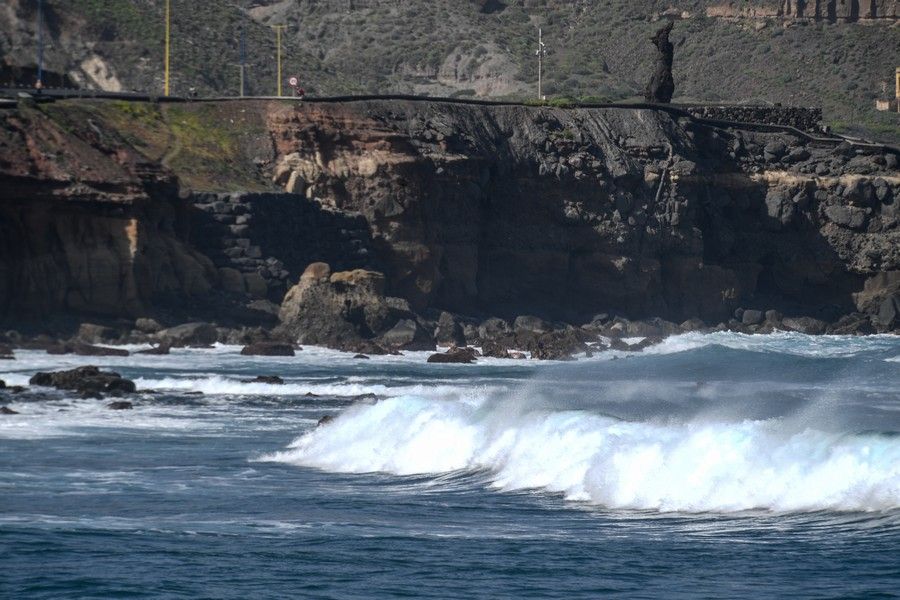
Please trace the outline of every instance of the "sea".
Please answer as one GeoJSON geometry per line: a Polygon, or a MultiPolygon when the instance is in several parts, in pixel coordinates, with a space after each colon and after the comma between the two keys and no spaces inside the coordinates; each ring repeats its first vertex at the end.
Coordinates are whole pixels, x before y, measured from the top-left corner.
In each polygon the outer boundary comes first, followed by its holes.
{"type": "Polygon", "coordinates": [[[88,358],[18,350],[15,361],[0,361],[0,378],[9,385],[25,385],[34,373],[94,364],[135,380],[134,410],[109,410],[110,399],[82,399],[64,391],[0,396],[18,415],[0,415],[0,597],[5,598],[702,598],[900,598],[900,336],[842,337],[780,333],[756,336],[726,333],[676,335],[641,353],[605,352],[572,362],[484,359],[470,365],[427,364],[425,352],[358,360],[348,354],[308,347],[291,357],[245,357],[237,346],[174,350],[171,355],[88,358]],[[280,375],[284,385],[247,383],[258,375],[280,375]]]}

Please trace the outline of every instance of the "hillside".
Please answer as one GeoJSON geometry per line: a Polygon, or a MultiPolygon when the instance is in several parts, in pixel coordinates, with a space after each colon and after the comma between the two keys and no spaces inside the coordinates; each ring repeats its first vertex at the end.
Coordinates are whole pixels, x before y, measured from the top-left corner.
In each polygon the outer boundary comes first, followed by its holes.
{"type": "MultiPolygon", "coordinates": [[[[626,99],[641,95],[653,57],[647,38],[665,18],[674,18],[676,101],[720,101],[823,105],[827,119],[836,129],[897,142],[900,138],[900,117],[875,111],[873,105],[885,80],[890,90],[900,46],[900,2],[759,0],[753,2],[622,0],[602,4],[588,0],[213,0],[202,3],[173,0],[173,93],[185,93],[193,86],[202,94],[237,92],[240,32],[244,31],[250,94],[275,93],[275,46],[271,24],[285,24],[285,78],[296,73],[308,91],[317,94],[410,93],[524,99],[536,94],[536,30],[541,25],[549,49],[545,73],[545,94],[556,96],[626,99]]],[[[113,89],[162,90],[163,0],[48,0],[48,69],[69,74],[83,85],[113,89]]],[[[13,0],[0,10],[0,48],[6,65],[34,65],[35,1],[13,0]]]]}

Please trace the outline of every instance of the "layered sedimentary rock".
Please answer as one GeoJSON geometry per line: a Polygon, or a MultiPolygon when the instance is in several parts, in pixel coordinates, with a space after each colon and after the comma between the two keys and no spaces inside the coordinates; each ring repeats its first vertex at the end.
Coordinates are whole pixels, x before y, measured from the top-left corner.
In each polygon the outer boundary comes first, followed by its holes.
{"type": "MultiPolygon", "coordinates": [[[[323,332],[320,337],[387,336],[392,341],[416,335],[416,316],[434,309],[471,315],[514,317],[533,314],[574,322],[601,311],[633,317],[698,318],[714,323],[729,319],[739,307],[834,320],[856,310],[876,317],[900,287],[899,177],[896,151],[878,146],[855,146],[773,129],[712,125],[674,110],[606,108],[566,109],[371,99],[341,104],[241,101],[218,107],[216,119],[223,111],[257,115],[264,128],[223,142],[270,149],[248,163],[259,172],[248,175],[236,164],[203,181],[214,181],[211,189],[179,194],[174,175],[157,160],[149,160],[140,140],[116,133],[121,127],[96,115],[66,128],[23,109],[4,111],[3,145],[0,146],[0,298],[4,316],[62,311],[132,317],[162,304],[176,308],[202,297],[201,307],[221,307],[218,297],[276,303],[310,263],[326,259],[336,271],[291,291],[297,306],[329,306],[359,316],[348,290],[363,289],[385,310],[366,315],[366,302],[358,302],[363,318],[344,318],[345,333],[323,332]],[[271,182],[271,191],[257,195],[235,194],[236,182],[259,176],[271,182]]],[[[297,325],[305,316],[281,314],[285,329],[300,337],[321,324],[297,325]]],[[[179,118],[209,110],[202,105],[179,107],[179,118]]],[[[166,129],[140,134],[165,140],[166,129]]]]}
{"type": "MultiPolygon", "coordinates": [[[[0,315],[36,319],[59,313],[93,314],[109,316],[138,316],[158,302],[178,302],[206,296],[216,282],[211,261],[188,244],[184,202],[179,200],[177,179],[158,163],[151,162],[122,139],[106,139],[94,121],[60,123],[45,117],[35,107],[24,106],[4,113],[0,136],[0,297],[0,315]]],[[[107,138],[116,133],[107,129],[107,138]]]]}

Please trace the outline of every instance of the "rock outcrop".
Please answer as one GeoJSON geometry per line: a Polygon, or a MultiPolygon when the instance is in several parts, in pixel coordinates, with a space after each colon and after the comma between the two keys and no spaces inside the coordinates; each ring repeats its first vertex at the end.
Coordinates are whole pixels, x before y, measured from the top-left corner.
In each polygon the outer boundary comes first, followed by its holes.
{"type": "Polygon", "coordinates": [[[674,53],[674,46],[668,39],[674,25],[674,21],[670,21],[667,25],[657,31],[651,40],[657,51],[657,56],[653,74],[645,92],[645,98],[648,102],[669,103],[674,93],[675,86],[672,72],[674,53]]]}
{"type": "Polygon", "coordinates": [[[100,397],[104,394],[118,396],[136,392],[135,382],[123,378],[116,372],[105,372],[94,366],[84,366],[72,370],[55,372],[39,372],[30,379],[29,383],[34,386],[51,387],[62,390],[74,391],[84,396],[100,397]]]}
{"type": "Polygon", "coordinates": [[[315,344],[350,350],[360,351],[360,341],[377,339],[386,347],[422,349],[422,345],[435,345],[419,327],[407,301],[400,298],[385,296],[385,277],[381,273],[362,270],[333,273],[326,263],[313,263],[304,272],[298,284],[291,288],[286,295],[279,314],[282,323],[277,333],[303,344],[315,344]]]}

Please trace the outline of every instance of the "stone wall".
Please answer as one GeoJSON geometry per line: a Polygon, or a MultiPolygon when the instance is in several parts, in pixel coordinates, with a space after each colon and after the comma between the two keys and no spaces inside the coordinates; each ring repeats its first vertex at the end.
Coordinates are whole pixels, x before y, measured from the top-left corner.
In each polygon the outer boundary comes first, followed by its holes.
{"type": "Polygon", "coordinates": [[[822,133],[822,109],[814,107],[769,106],[756,106],[722,105],[720,106],[692,106],[684,107],[689,113],[698,118],[720,121],[732,121],[744,123],[757,123],[770,125],[789,126],[810,133],[822,133]]]}
{"type": "Polygon", "coordinates": [[[376,262],[367,223],[363,217],[327,209],[316,201],[297,194],[281,193],[195,193],[190,200],[195,209],[193,221],[193,241],[214,263],[219,270],[222,287],[229,292],[247,292],[252,296],[280,301],[286,290],[311,262],[326,262],[340,270],[376,267],[376,262]]]}

